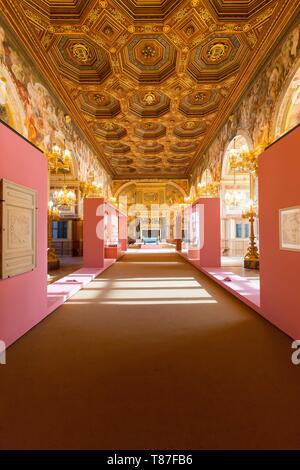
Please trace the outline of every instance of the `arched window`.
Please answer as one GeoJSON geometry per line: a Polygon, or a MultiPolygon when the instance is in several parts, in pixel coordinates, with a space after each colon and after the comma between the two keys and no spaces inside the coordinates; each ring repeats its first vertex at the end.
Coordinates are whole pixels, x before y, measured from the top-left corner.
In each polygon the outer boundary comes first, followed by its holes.
{"type": "Polygon", "coordinates": [[[244,135],[240,134],[235,137],[231,141],[227,147],[224,155],[222,167],[222,179],[233,179],[234,173],[230,165],[230,159],[234,153],[238,154],[240,152],[247,152],[251,149],[250,138],[246,138],[244,135]]]}
{"type": "Polygon", "coordinates": [[[248,207],[250,198],[249,177],[249,173],[242,173],[232,166],[232,160],[239,160],[242,152],[249,152],[252,148],[252,143],[250,138],[245,131],[240,131],[238,135],[229,142],[224,154],[222,167],[221,188],[220,192],[222,213],[222,255],[235,258],[240,265],[248,247],[249,228],[249,224],[248,220],[243,219],[242,214],[248,207]]]}
{"type": "Polygon", "coordinates": [[[207,168],[202,174],[200,184],[207,184],[212,182],[213,180],[211,170],[207,168]]]}

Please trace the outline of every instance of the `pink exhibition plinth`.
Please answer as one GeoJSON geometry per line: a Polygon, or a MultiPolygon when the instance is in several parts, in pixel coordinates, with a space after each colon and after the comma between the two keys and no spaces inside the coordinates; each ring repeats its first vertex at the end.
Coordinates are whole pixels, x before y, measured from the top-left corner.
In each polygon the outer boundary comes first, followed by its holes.
{"type": "Polygon", "coordinates": [[[52,284],[48,285],[47,291],[48,309],[48,314],[52,313],[55,310],[62,305],[69,299],[83,288],[84,288],[92,281],[103,272],[115,263],[115,259],[105,259],[103,268],[83,268],[78,270],[71,274],[60,279],[52,284]]]}
{"type": "Polygon", "coordinates": [[[185,253],[179,253],[182,257],[200,271],[240,300],[261,315],[260,298],[260,285],[259,281],[254,281],[249,278],[242,277],[230,271],[230,268],[214,267],[207,268],[201,267],[197,261],[189,259],[185,253]]]}

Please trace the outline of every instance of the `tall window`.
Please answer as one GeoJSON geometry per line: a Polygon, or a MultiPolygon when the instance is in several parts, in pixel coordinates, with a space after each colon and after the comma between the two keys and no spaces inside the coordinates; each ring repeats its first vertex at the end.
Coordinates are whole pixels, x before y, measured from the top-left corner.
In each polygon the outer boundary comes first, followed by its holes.
{"type": "Polygon", "coordinates": [[[236,223],[236,235],[235,235],[237,239],[245,239],[249,238],[250,232],[250,228],[249,223],[236,223]]]}
{"type": "Polygon", "coordinates": [[[236,224],[236,238],[242,238],[243,236],[242,229],[242,225],[243,224],[240,223],[236,224]]]}
{"type": "Polygon", "coordinates": [[[250,228],[249,223],[246,223],[244,226],[244,238],[249,238],[250,234],[250,228]]]}
{"type": "Polygon", "coordinates": [[[68,222],[66,221],[53,221],[52,228],[52,235],[53,239],[67,239],[68,237],[68,222]]]}

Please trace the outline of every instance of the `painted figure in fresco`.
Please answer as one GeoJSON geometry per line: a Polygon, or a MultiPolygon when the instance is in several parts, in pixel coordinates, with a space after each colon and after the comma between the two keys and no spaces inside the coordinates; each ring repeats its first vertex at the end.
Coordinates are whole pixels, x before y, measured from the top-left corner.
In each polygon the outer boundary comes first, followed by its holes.
{"type": "Polygon", "coordinates": [[[295,59],[298,55],[299,41],[300,31],[299,27],[296,27],[288,36],[288,38],[284,43],[282,47],[281,53],[281,57],[283,68],[284,71],[288,71],[291,70],[292,66],[294,63],[295,59]]]}
{"type": "Polygon", "coordinates": [[[0,118],[5,122],[9,123],[9,116],[8,111],[6,106],[7,102],[7,98],[6,81],[4,78],[0,77],[0,118]]]}

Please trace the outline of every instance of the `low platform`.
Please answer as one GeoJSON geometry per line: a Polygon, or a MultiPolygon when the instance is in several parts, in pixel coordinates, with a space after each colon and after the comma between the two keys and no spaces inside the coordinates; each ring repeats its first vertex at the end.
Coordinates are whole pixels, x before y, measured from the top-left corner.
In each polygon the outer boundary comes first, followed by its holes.
{"type": "Polygon", "coordinates": [[[64,277],[53,283],[48,285],[47,289],[48,309],[48,314],[52,313],[55,310],[66,302],[70,298],[86,286],[99,275],[111,266],[118,260],[114,259],[104,259],[104,268],[82,268],[64,277]]]}
{"type": "Polygon", "coordinates": [[[243,277],[230,270],[230,267],[219,267],[213,268],[201,267],[197,261],[188,258],[186,254],[178,252],[180,255],[200,271],[209,277],[236,297],[258,313],[261,313],[260,294],[260,285],[259,280],[243,277]]]}

